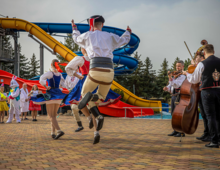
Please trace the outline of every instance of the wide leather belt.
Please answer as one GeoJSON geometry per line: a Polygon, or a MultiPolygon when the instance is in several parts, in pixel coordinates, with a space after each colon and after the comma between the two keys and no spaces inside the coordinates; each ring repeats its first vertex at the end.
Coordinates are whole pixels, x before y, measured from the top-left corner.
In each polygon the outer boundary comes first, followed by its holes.
{"type": "Polygon", "coordinates": [[[90,71],[94,71],[107,72],[112,72],[110,70],[106,69],[97,68],[93,68],[91,69],[90,70],[90,71]]]}
{"type": "Polygon", "coordinates": [[[104,82],[96,80],[93,78],[88,74],[88,78],[92,81],[98,84],[107,85],[111,85],[113,83],[111,82],[104,82]]]}
{"type": "Polygon", "coordinates": [[[113,63],[111,58],[101,57],[95,57],[91,59],[90,62],[90,69],[96,68],[99,67],[113,69],[113,63]]]}

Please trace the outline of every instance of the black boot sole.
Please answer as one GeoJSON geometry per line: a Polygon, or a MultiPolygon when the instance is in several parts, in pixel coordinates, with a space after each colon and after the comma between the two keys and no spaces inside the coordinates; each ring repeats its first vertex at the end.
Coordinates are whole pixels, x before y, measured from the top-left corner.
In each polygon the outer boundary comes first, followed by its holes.
{"type": "Polygon", "coordinates": [[[208,145],[205,145],[205,147],[214,148],[219,148],[219,145],[210,145],[212,146],[208,145]]]}
{"type": "Polygon", "coordinates": [[[55,138],[54,137],[55,140],[58,139],[66,133],[62,132],[58,134],[57,134],[55,138]]]}
{"type": "Polygon", "coordinates": [[[77,132],[78,132],[83,130],[85,128],[81,127],[81,129],[80,127],[74,131],[77,132]]]}
{"type": "Polygon", "coordinates": [[[56,136],[54,133],[53,135],[50,136],[54,139],[56,136]]]}
{"type": "Polygon", "coordinates": [[[80,110],[84,108],[91,99],[93,96],[94,95],[90,92],[88,92],[82,99],[79,103],[78,108],[80,110]]]}
{"type": "Polygon", "coordinates": [[[211,142],[211,139],[204,139],[200,141],[207,142],[211,142]]]}
{"type": "Polygon", "coordinates": [[[104,122],[104,116],[102,119],[98,118],[98,121],[96,130],[99,131],[102,129],[104,122]]]}
{"type": "Polygon", "coordinates": [[[208,137],[210,137],[208,135],[204,135],[201,137],[196,137],[197,140],[203,140],[207,138],[208,137]]]}
{"type": "Polygon", "coordinates": [[[100,139],[100,135],[98,135],[94,137],[94,141],[93,144],[95,144],[99,143],[100,139]]]}

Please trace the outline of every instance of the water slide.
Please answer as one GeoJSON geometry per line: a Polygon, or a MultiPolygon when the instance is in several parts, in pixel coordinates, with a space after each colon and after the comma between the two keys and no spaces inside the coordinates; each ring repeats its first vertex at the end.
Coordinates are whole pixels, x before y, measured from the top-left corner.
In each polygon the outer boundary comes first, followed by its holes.
{"type": "MultiPolygon", "coordinates": [[[[113,52],[114,55],[113,62],[117,64],[120,67],[115,68],[115,74],[118,75],[129,73],[131,73],[136,69],[138,65],[138,61],[136,59],[129,56],[130,55],[138,48],[140,41],[140,40],[134,33],[133,35],[132,33],[130,42],[127,45],[117,49],[113,52]]],[[[34,24],[38,26],[51,35],[56,35],[60,33],[72,33],[72,27],[70,23],[44,23],[34,22],[34,24]]],[[[125,32],[125,30],[117,28],[107,26],[103,26],[103,31],[114,33],[120,36],[125,32]]],[[[80,23],[82,24],[76,24],[78,29],[81,33],[87,32],[89,30],[89,26],[88,24],[84,24],[80,23]]],[[[73,52],[76,54],[81,56],[83,54],[80,52],[73,52]]]]}
{"type": "Polygon", "coordinates": [[[151,108],[142,108],[142,109],[138,107],[131,105],[130,105],[119,100],[117,103],[106,106],[100,106],[99,109],[100,112],[105,114],[106,115],[117,117],[127,117],[131,118],[143,116],[147,116],[154,115],[154,110],[151,108]],[[126,108],[126,110],[125,111],[125,107],[128,107],[130,108],[126,108]]]}
{"type": "MultiPolygon", "coordinates": [[[[39,81],[40,80],[29,80],[23,79],[18,77],[16,80],[18,82],[19,86],[19,88],[22,88],[23,83],[26,83],[27,85],[28,92],[29,90],[30,92],[33,85],[37,85],[40,91],[41,90],[44,94],[46,91],[45,87],[40,84],[39,81]]],[[[7,85],[10,85],[10,82],[13,76],[14,75],[10,73],[3,70],[0,70],[0,83],[3,83],[7,85]]],[[[68,90],[64,88],[63,90],[63,94],[64,93],[68,94],[69,92],[68,90]]]]}
{"type": "MultiPolygon", "coordinates": [[[[71,33],[72,31],[71,24],[43,23],[36,23],[34,24],[24,20],[15,18],[0,18],[0,27],[4,29],[10,28],[11,29],[15,29],[20,31],[24,31],[28,32],[36,37],[44,43],[49,47],[55,52],[61,55],[65,60],[70,61],[77,55],[55,39],[53,37],[46,33],[47,32],[51,34],[58,33],[71,33]]],[[[130,55],[136,50],[138,46],[140,41],[138,37],[132,33],[130,42],[125,46],[118,49],[114,51],[114,62],[120,65],[124,65],[116,68],[116,74],[130,73],[135,70],[137,66],[137,61],[135,66],[135,60],[131,57],[124,55],[130,55]]],[[[162,107],[161,102],[159,101],[144,100],[135,95],[117,83],[114,80],[111,89],[113,90],[117,88],[124,91],[124,98],[129,104],[142,107],[162,107]]],[[[111,32],[116,34],[120,36],[123,34],[124,30],[112,27],[104,26],[103,31],[111,32]]],[[[85,32],[89,30],[88,24],[76,24],[81,33],[85,32]]],[[[154,109],[154,111],[161,111],[161,109],[154,109]]]]}

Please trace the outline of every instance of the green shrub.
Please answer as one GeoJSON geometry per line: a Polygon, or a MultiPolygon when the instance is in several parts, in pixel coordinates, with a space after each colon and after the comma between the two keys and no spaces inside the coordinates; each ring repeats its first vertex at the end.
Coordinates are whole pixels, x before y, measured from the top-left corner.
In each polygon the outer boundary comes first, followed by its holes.
{"type": "Polygon", "coordinates": [[[122,90],[118,89],[114,89],[113,91],[118,94],[121,95],[121,101],[125,102],[125,100],[123,100],[124,96],[124,92],[122,90]]]}

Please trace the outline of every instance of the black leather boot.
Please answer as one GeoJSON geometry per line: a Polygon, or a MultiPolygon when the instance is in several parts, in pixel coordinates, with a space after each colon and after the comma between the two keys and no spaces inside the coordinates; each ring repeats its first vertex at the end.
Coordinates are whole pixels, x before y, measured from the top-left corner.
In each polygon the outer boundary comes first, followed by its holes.
{"type": "Polygon", "coordinates": [[[82,127],[82,122],[81,121],[77,122],[77,123],[79,127],[74,131],[77,132],[78,132],[84,129],[83,125],[82,127]]]}
{"type": "Polygon", "coordinates": [[[206,134],[204,134],[200,137],[196,137],[197,140],[202,140],[206,138],[208,138],[206,137],[210,135],[206,134]]]}
{"type": "Polygon", "coordinates": [[[201,140],[204,142],[211,142],[211,137],[210,136],[207,136],[201,140]]]}
{"type": "Polygon", "coordinates": [[[100,135],[98,134],[97,133],[94,137],[94,141],[93,144],[95,144],[99,143],[100,139],[100,135]]]}
{"type": "Polygon", "coordinates": [[[84,108],[84,106],[85,108],[87,104],[90,100],[96,102],[94,101],[98,101],[99,98],[97,94],[93,94],[90,92],[88,92],[81,100],[79,103],[78,108],[80,110],[84,108]]]}
{"type": "Polygon", "coordinates": [[[104,117],[102,115],[101,116],[99,111],[97,107],[98,106],[95,106],[90,109],[90,110],[94,117],[96,118],[97,122],[97,129],[95,130],[100,131],[102,129],[104,121],[104,117]]]}
{"type": "Polygon", "coordinates": [[[218,148],[219,148],[219,144],[218,143],[216,144],[212,142],[210,142],[210,143],[205,145],[205,147],[218,148]]]}
{"type": "Polygon", "coordinates": [[[170,134],[167,135],[169,136],[174,136],[179,132],[174,131],[170,134]]]}

